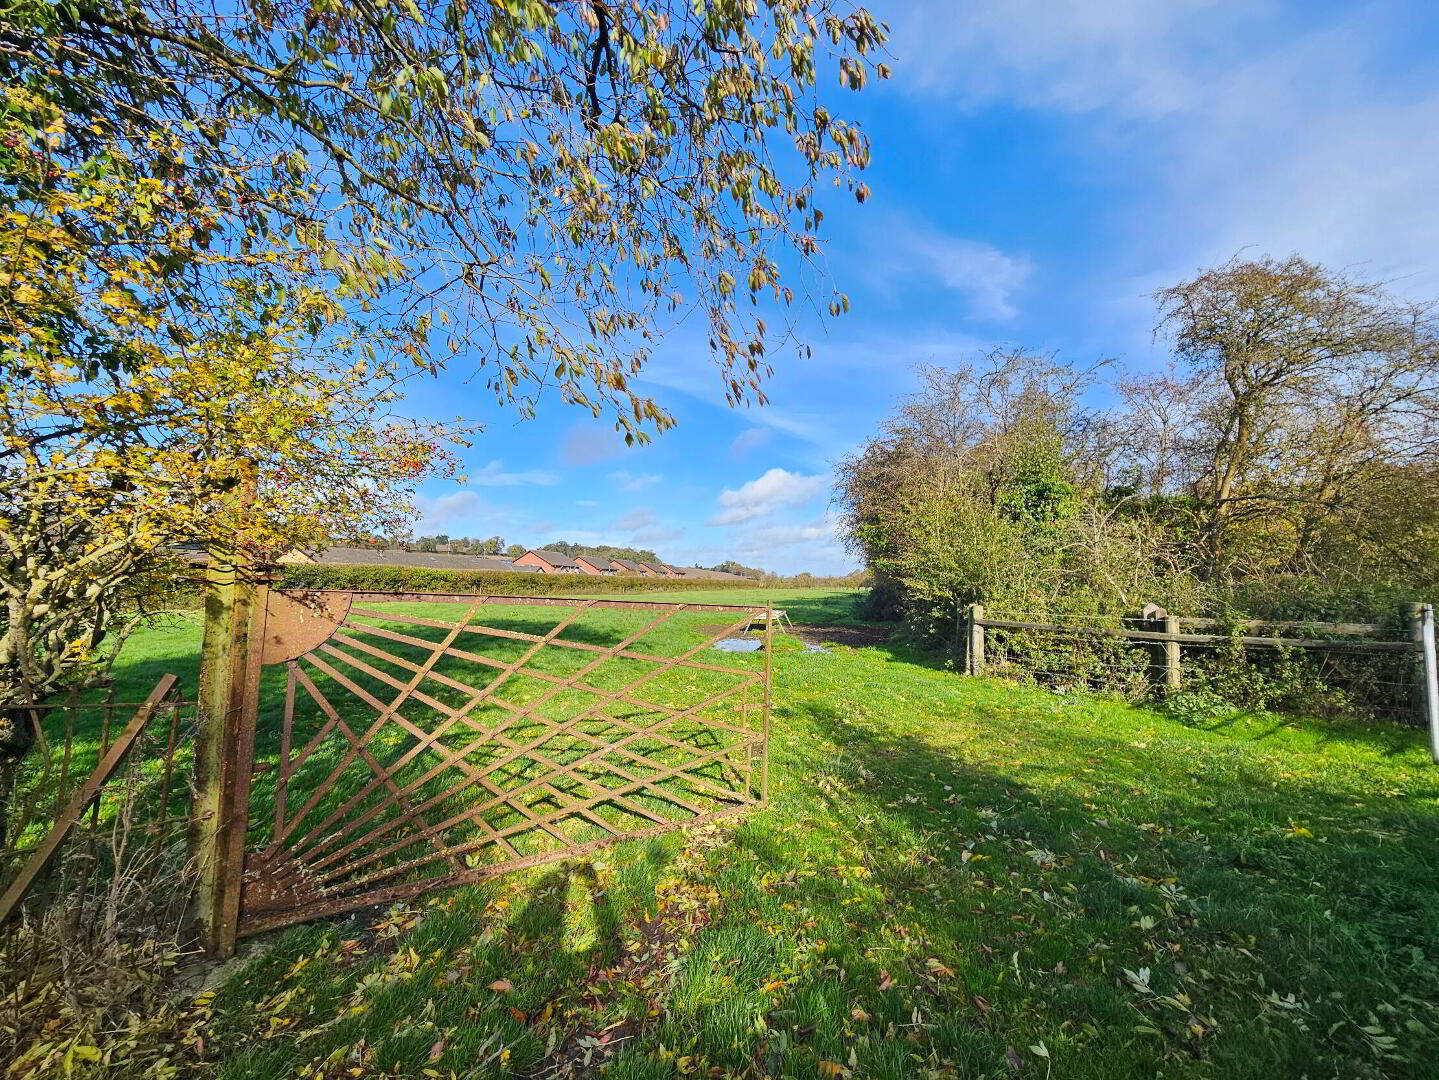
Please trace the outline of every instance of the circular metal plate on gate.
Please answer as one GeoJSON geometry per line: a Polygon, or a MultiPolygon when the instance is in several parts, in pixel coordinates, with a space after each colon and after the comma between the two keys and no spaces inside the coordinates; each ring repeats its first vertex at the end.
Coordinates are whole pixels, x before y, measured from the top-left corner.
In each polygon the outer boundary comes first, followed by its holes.
{"type": "Polygon", "coordinates": [[[269,594],[261,654],[262,665],[278,664],[299,658],[327,641],[339,628],[349,613],[352,599],[349,593],[272,590],[269,594]]]}

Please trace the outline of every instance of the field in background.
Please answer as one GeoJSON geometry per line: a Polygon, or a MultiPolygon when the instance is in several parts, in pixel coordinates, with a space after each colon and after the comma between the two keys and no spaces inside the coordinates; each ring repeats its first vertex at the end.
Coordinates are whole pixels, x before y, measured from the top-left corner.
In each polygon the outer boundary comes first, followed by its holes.
{"type": "MultiPolygon", "coordinates": [[[[882,641],[867,648],[777,652],[771,808],[736,822],[626,846],[382,911],[290,930],[220,990],[204,1054],[225,1080],[301,1076],[497,1076],[722,1077],[1423,1077],[1439,1057],[1439,778],[1416,731],[1236,715],[1189,726],[1146,709],[957,676],[882,641]]],[[[139,687],[174,669],[193,687],[196,625],[186,620],[136,637],[124,673],[139,687]]],[[[782,605],[814,640],[867,631],[846,591],[756,591],[754,600],[782,605]]],[[[729,589],[662,598],[747,603],[729,589]]]]}

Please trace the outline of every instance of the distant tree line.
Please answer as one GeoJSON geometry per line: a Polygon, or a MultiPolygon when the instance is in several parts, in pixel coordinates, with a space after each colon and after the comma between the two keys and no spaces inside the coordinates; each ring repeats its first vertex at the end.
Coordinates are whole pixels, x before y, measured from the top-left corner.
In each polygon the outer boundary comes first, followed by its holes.
{"type": "Polygon", "coordinates": [[[572,557],[583,556],[607,559],[622,559],[653,564],[663,562],[653,550],[609,545],[588,545],[561,540],[556,540],[543,545],[543,549],[557,552],[572,557]]]}
{"type": "MultiPolygon", "coordinates": [[[[418,536],[409,540],[382,540],[354,541],[362,546],[383,546],[418,552],[444,552],[473,555],[501,555],[514,558],[524,554],[530,548],[520,544],[507,544],[502,536],[497,535],[484,539],[436,534],[418,536]]],[[[621,559],[658,566],[662,564],[678,565],[661,558],[654,550],[610,545],[590,545],[557,539],[539,547],[572,557],[583,556],[604,559],[621,559]]],[[[845,577],[817,577],[808,573],[790,576],[776,574],[760,568],[750,567],[733,560],[727,560],[712,566],[699,568],[734,574],[760,582],[783,580],[852,584],[868,574],[860,570],[845,577]]]]}
{"type": "Polygon", "coordinates": [[[721,572],[730,573],[760,581],[768,577],[775,576],[762,569],[745,566],[733,560],[727,560],[706,569],[721,572]]]}
{"type": "Polygon", "coordinates": [[[397,544],[406,550],[422,552],[448,551],[454,553],[481,555],[523,554],[526,549],[518,545],[512,545],[508,550],[503,537],[498,535],[483,539],[467,537],[452,537],[446,534],[420,536],[397,544]]]}

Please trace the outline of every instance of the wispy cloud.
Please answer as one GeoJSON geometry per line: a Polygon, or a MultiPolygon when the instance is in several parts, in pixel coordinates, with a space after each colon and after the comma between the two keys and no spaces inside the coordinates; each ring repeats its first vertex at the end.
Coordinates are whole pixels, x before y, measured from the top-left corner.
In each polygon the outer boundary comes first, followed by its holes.
{"type": "Polygon", "coordinates": [[[637,473],[621,470],[609,473],[608,478],[612,483],[624,490],[632,492],[643,490],[660,483],[664,478],[661,474],[637,473]]]}
{"type": "Polygon", "coordinates": [[[648,508],[639,508],[611,522],[611,528],[627,532],[642,529],[655,523],[654,513],[648,508]]]}
{"type": "Polygon", "coordinates": [[[466,476],[466,482],[473,486],[523,486],[528,485],[551,486],[560,483],[560,477],[556,473],[540,470],[518,471],[506,472],[502,460],[495,459],[477,471],[466,476]]]}
{"type": "Polygon", "coordinates": [[[1058,118],[1091,191],[1110,200],[1098,206],[1110,244],[1094,253],[1090,275],[1066,287],[1077,295],[1101,295],[1123,320],[1152,319],[1152,309],[1140,296],[1239,253],[1287,255],[1292,252],[1389,280],[1420,297],[1439,289],[1432,239],[1439,231],[1439,142],[1419,136],[1439,124],[1439,92],[1429,60],[1413,56],[1416,35],[1432,30],[1432,9],[1416,0],[1354,5],[1236,4],[1213,0],[979,0],[956,14],[949,0],[907,0],[892,13],[898,82],[917,100],[943,100],[976,109],[990,105],[1015,106],[1058,118]]]}
{"type": "Polygon", "coordinates": [[[975,0],[958,13],[948,0],[903,0],[903,9],[892,16],[896,71],[901,85],[922,92],[949,97],[974,107],[994,100],[1070,112],[1112,108],[1134,115],[1162,115],[1187,104],[1200,87],[1202,56],[1218,61],[1228,37],[1232,43],[1252,17],[1261,14],[1270,4],[1235,5],[1216,0],[975,0]],[[1221,46],[1198,56],[1196,46],[1221,46]]]}
{"type": "Polygon", "coordinates": [[[722,511],[706,523],[712,526],[735,525],[750,521],[785,507],[799,505],[809,501],[825,489],[828,483],[827,478],[820,475],[806,476],[778,468],[774,468],[737,489],[723,491],[718,498],[722,511]]]}
{"type": "Polygon", "coordinates": [[[971,317],[991,321],[1008,321],[1018,314],[1017,297],[1033,274],[1033,264],[1026,256],[1007,253],[986,242],[949,235],[931,224],[901,219],[885,223],[881,238],[876,237],[877,257],[870,261],[870,274],[881,275],[880,288],[895,280],[911,280],[917,275],[927,276],[962,298],[971,317]]]}
{"type": "Polygon", "coordinates": [[[419,516],[414,529],[418,534],[491,535],[514,525],[516,518],[513,511],[488,504],[475,491],[461,490],[438,496],[418,495],[415,501],[419,516]]]}
{"type": "Polygon", "coordinates": [[[731,458],[741,459],[747,456],[750,452],[767,444],[771,441],[772,433],[769,429],[762,427],[754,427],[743,431],[732,440],[729,451],[731,458]]]}

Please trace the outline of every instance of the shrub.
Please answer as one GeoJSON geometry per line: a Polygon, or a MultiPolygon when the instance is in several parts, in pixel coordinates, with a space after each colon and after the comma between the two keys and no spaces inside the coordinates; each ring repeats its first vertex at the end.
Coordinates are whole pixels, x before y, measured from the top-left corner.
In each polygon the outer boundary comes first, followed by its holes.
{"type": "MultiPolygon", "coordinates": [[[[752,589],[768,587],[770,582],[529,573],[506,571],[457,570],[373,565],[290,564],[278,568],[277,586],[281,588],[395,592],[473,593],[483,595],[548,595],[599,594],[668,591],[752,589]]],[[[773,584],[783,584],[778,578],[773,584]]]]}

